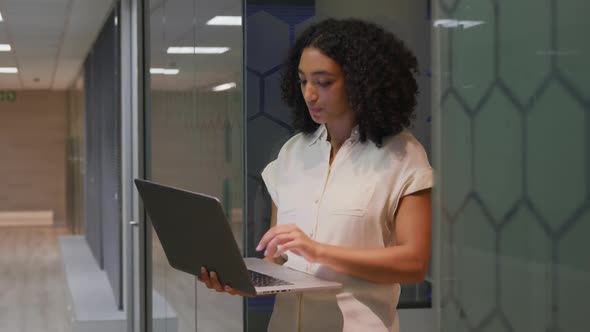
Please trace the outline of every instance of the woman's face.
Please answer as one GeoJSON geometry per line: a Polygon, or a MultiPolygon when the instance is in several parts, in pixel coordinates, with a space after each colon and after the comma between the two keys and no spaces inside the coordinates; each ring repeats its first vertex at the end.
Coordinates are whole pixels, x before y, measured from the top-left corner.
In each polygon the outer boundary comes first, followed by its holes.
{"type": "Polygon", "coordinates": [[[349,106],[345,90],[344,74],[340,65],[324,54],[317,48],[310,47],[303,50],[299,64],[299,74],[300,86],[303,97],[307,105],[309,113],[314,122],[321,124],[334,123],[345,118],[349,119],[353,117],[353,113],[349,106]]]}

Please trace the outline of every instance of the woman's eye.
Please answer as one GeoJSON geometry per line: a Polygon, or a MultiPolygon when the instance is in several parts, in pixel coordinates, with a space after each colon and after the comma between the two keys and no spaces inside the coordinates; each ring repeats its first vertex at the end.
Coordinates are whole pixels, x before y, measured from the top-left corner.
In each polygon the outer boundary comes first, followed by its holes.
{"type": "MultiPolygon", "coordinates": [[[[331,85],[333,83],[329,81],[312,81],[313,85],[316,86],[323,87],[327,87],[331,85]]],[[[298,78],[297,83],[302,86],[307,84],[308,81],[303,79],[299,79],[298,78]]]]}

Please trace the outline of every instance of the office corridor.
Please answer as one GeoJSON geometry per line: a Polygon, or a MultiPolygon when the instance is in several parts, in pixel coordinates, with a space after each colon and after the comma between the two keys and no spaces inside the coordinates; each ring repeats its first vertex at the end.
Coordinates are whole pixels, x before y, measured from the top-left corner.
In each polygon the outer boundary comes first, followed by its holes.
{"type": "Polygon", "coordinates": [[[0,332],[62,332],[67,330],[65,300],[65,278],[63,270],[58,238],[59,235],[67,234],[67,230],[51,227],[0,227],[0,332]]]}

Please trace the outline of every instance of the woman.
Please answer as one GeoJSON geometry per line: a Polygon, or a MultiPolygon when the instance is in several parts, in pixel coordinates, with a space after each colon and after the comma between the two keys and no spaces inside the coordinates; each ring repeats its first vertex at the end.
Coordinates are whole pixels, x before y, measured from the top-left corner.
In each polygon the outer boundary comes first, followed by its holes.
{"type": "MultiPolygon", "coordinates": [[[[256,250],[264,250],[267,260],[344,284],[343,289],[336,291],[277,295],[269,331],[399,331],[396,309],[400,293],[400,282],[413,283],[422,281],[427,271],[431,247],[431,203],[432,171],[422,146],[405,128],[409,127],[416,103],[417,85],[414,75],[417,71],[416,57],[394,35],[373,24],[354,19],[340,20],[329,19],[307,28],[297,40],[287,59],[282,81],[283,100],[294,110],[295,126],[301,132],[285,143],[276,159],[264,169],[262,176],[273,201],[271,228],[262,238],[256,250]]],[[[236,294],[235,290],[221,285],[214,274],[206,274],[203,280],[210,288],[236,294]]]]}

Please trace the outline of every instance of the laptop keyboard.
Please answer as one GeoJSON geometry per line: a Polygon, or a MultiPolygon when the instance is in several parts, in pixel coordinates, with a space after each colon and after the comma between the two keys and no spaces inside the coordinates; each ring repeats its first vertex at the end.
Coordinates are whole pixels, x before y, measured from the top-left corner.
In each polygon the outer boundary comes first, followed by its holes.
{"type": "Polygon", "coordinates": [[[281,286],[284,285],[293,285],[293,284],[286,281],[269,276],[261,273],[249,270],[248,271],[251,279],[254,286],[257,287],[281,286]]]}

